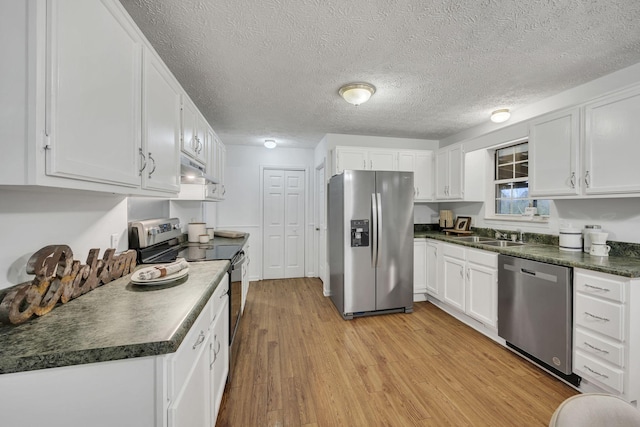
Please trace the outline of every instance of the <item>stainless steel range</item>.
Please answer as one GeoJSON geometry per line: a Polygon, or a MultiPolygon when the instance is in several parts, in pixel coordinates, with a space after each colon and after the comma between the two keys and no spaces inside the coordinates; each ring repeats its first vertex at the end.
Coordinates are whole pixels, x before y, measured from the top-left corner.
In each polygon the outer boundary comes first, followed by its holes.
{"type": "Polygon", "coordinates": [[[129,247],[137,251],[139,264],[167,263],[175,261],[178,257],[183,258],[189,262],[199,262],[219,260],[229,260],[231,264],[228,271],[230,281],[229,302],[229,327],[230,365],[228,382],[230,382],[238,353],[239,340],[235,338],[240,322],[242,289],[241,276],[242,266],[246,259],[242,244],[217,244],[215,238],[213,243],[202,244],[198,243],[187,243],[185,236],[182,232],[179,218],[160,218],[129,222],[129,247]]]}

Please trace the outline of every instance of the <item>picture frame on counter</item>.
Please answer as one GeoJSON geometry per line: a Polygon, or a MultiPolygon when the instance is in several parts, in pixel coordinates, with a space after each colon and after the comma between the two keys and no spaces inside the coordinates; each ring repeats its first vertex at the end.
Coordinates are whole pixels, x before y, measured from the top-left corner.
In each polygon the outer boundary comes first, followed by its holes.
{"type": "Polygon", "coordinates": [[[454,225],[454,230],[459,231],[467,231],[470,229],[471,221],[471,217],[463,216],[457,216],[454,225]]]}

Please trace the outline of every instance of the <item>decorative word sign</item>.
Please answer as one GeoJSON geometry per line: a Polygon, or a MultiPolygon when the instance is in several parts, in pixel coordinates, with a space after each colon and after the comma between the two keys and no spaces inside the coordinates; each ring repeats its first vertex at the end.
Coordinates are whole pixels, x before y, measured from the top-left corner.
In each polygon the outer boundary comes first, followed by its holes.
{"type": "Polygon", "coordinates": [[[35,278],[30,282],[26,282],[10,288],[0,303],[0,322],[5,323],[20,324],[30,319],[33,315],[41,316],[51,311],[58,302],[65,303],[111,281],[133,272],[136,262],[136,251],[130,250],[115,256],[115,249],[107,249],[102,259],[98,259],[100,249],[90,249],[86,264],[82,265],[79,261],[73,259],[73,253],[67,245],[51,245],[38,250],[29,260],[26,267],[27,274],[35,274],[35,278]]]}

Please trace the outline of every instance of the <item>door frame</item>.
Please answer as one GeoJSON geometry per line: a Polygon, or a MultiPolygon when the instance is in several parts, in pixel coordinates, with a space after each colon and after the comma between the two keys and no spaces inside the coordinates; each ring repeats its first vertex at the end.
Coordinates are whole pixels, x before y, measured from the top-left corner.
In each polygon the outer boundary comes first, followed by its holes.
{"type": "MultiPolygon", "coordinates": [[[[260,280],[263,280],[264,276],[265,257],[264,253],[264,174],[265,170],[300,171],[304,172],[305,183],[304,187],[305,195],[303,219],[304,217],[303,237],[304,253],[304,264],[303,269],[306,273],[307,277],[312,277],[313,273],[306,272],[307,266],[312,265],[309,261],[308,235],[309,219],[308,220],[310,206],[309,205],[309,170],[307,166],[289,165],[259,165],[260,172],[259,176],[260,182],[260,209],[259,213],[260,221],[260,249],[261,257],[260,280]]],[[[311,228],[315,225],[311,223],[311,228]]]]}
{"type": "Polygon", "coordinates": [[[314,242],[316,274],[323,283],[323,293],[328,296],[329,290],[327,276],[328,269],[326,244],[327,240],[326,234],[327,230],[326,226],[327,222],[327,190],[325,186],[324,200],[320,200],[318,189],[320,185],[326,186],[326,158],[323,158],[321,163],[315,167],[314,184],[314,200],[315,204],[314,215],[314,242]],[[320,238],[323,233],[325,244],[324,269],[320,266],[321,256],[320,238]],[[324,228],[320,227],[319,219],[320,217],[320,209],[324,209],[324,228]],[[320,170],[322,170],[322,181],[318,183],[320,170]],[[324,276],[320,273],[324,270],[324,276]]]}

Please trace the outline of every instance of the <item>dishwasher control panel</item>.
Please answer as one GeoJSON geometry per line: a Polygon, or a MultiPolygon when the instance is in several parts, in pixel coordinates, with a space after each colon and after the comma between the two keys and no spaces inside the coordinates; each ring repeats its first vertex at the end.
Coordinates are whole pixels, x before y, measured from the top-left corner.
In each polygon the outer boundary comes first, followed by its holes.
{"type": "Polygon", "coordinates": [[[351,220],[351,247],[364,247],[369,246],[369,219],[364,219],[362,220],[351,220]]]}

